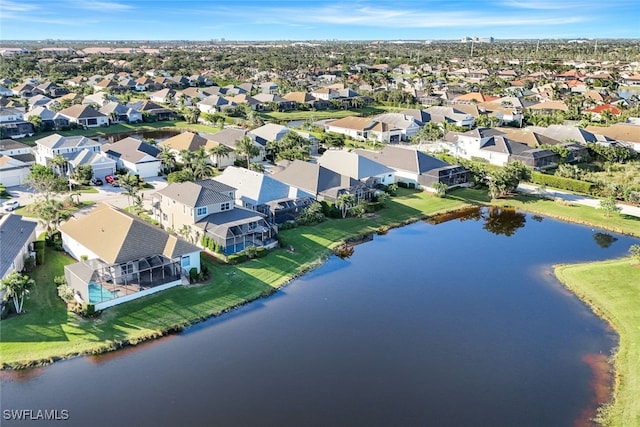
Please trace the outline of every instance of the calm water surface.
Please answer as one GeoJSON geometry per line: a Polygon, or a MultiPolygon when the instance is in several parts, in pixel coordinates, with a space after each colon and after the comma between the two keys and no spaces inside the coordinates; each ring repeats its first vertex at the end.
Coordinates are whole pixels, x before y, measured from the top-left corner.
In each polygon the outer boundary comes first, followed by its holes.
{"type": "MultiPolygon", "coordinates": [[[[24,372],[2,374],[1,409],[68,409],[71,417],[60,426],[468,426],[572,426],[589,411],[595,393],[590,384],[595,375],[587,361],[609,353],[616,340],[612,332],[581,303],[558,284],[551,271],[554,263],[605,259],[624,255],[634,239],[539,217],[484,211],[437,225],[421,222],[395,230],[357,247],[351,259],[330,258],[327,263],[272,296],[193,327],[187,332],[99,357],[83,357],[24,372]]],[[[2,421],[2,425],[45,425],[36,423],[2,421]]]]}

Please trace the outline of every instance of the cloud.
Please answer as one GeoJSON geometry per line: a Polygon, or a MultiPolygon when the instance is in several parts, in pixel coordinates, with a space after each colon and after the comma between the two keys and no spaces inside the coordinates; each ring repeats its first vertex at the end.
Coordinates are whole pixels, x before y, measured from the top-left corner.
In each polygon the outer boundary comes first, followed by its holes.
{"type": "Polygon", "coordinates": [[[0,10],[4,16],[6,12],[18,12],[16,13],[25,12],[31,12],[38,9],[37,5],[25,3],[24,2],[18,3],[11,1],[3,0],[0,9],[0,10]]]}
{"type": "Polygon", "coordinates": [[[80,9],[96,11],[105,12],[120,12],[135,9],[135,7],[131,5],[127,4],[114,2],[96,1],[80,1],[75,3],[75,7],[80,9]]]}

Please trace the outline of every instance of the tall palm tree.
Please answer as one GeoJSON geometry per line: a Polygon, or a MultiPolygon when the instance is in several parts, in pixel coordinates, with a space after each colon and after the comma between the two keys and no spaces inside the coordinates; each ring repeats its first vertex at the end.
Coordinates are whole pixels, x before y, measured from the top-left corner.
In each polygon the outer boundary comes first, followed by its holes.
{"type": "Polygon", "coordinates": [[[50,164],[53,169],[59,174],[57,175],[62,175],[66,172],[67,160],[60,154],[58,154],[50,160],[50,164]]]}
{"type": "Polygon", "coordinates": [[[158,154],[158,158],[161,160],[164,170],[168,173],[172,172],[176,164],[176,157],[174,152],[167,146],[162,146],[162,151],[158,154]]]}
{"type": "Polygon", "coordinates": [[[244,136],[238,143],[236,147],[236,152],[241,156],[245,156],[246,159],[247,169],[251,163],[251,158],[258,156],[260,154],[260,150],[251,140],[248,136],[244,136]]]}
{"type": "Polygon", "coordinates": [[[214,164],[219,167],[222,158],[228,158],[232,151],[229,147],[223,144],[218,144],[209,150],[209,154],[214,158],[214,164]]]}

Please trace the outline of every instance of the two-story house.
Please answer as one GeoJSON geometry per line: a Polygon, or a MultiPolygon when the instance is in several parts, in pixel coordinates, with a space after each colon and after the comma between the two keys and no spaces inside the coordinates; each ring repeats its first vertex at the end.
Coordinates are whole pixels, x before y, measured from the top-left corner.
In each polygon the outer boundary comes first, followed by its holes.
{"type": "Polygon", "coordinates": [[[343,134],[355,140],[364,141],[369,139],[384,143],[388,143],[399,142],[402,136],[402,130],[397,128],[392,124],[385,123],[376,119],[351,116],[331,121],[329,121],[325,124],[325,131],[343,134]]]}
{"type": "Polygon", "coordinates": [[[35,132],[33,124],[24,120],[24,113],[16,108],[0,108],[0,133],[1,137],[20,138],[33,135],[35,132]]]}
{"type": "Polygon", "coordinates": [[[249,246],[275,248],[277,228],[268,222],[265,215],[259,212],[241,207],[235,205],[235,188],[214,180],[208,179],[194,182],[173,183],[154,194],[153,215],[163,228],[176,231],[192,242],[204,246],[206,241],[213,241],[222,254],[228,255],[242,251],[249,246]]]}

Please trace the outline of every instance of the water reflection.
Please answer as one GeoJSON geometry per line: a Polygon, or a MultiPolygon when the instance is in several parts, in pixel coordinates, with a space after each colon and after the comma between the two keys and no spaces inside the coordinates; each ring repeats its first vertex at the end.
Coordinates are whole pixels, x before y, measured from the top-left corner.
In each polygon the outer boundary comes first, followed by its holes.
{"type": "MultiPolygon", "coordinates": [[[[439,224],[456,219],[461,222],[468,221],[477,221],[484,220],[483,228],[492,233],[498,235],[512,236],[520,228],[524,227],[526,222],[526,215],[510,208],[498,207],[489,207],[485,208],[475,207],[470,208],[448,213],[429,219],[427,222],[434,224],[439,224]]],[[[532,218],[538,222],[543,221],[541,216],[532,218]]]]}
{"type": "Polygon", "coordinates": [[[593,238],[596,244],[600,247],[604,249],[605,249],[609,247],[614,243],[619,239],[608,233],[597,232],[593,234],[593,238]]]}

